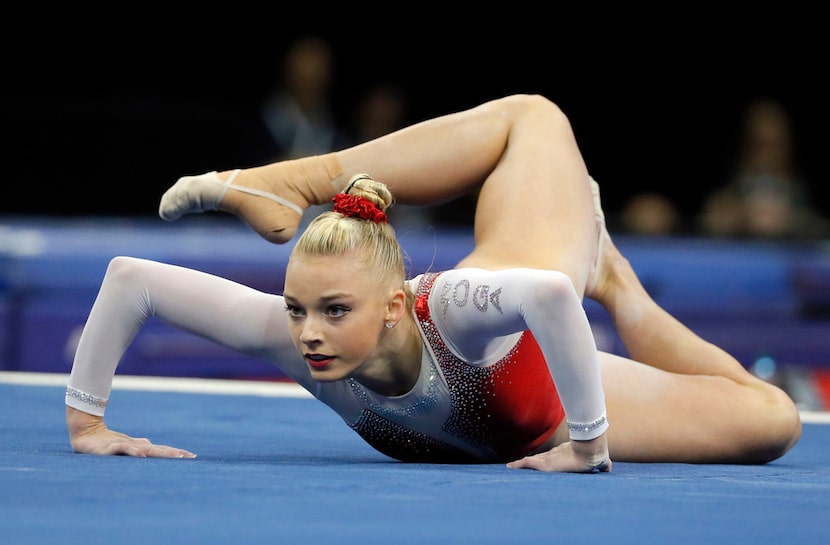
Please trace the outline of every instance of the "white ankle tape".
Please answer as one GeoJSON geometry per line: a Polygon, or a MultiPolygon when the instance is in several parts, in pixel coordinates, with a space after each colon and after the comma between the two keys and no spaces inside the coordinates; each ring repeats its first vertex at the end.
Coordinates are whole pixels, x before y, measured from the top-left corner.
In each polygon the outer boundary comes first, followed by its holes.
{"type": "Polygon", "coordinates": [[[294,211],[301,215],[303,214],[303,209],[294,203],[271,193],[251,188],[231,185],[241,170],[236,168],[224,184],[223,191],[220,197],[219,202],[223,198],[225,193],[229,188],[237,191],[262,197],[269,199],[294,211]]]}
{"type": "Polygon", "coordinates": [[[590,176],[589,177],[594,204],[594,208],[597,236],[597,240],[589,272],[585,289],[585,293],[592,293],[597,286],[600,263],[602,256],[604,241],[605,216],[601,206],[599,187],[598,183],[590,176]]]}
{"type": "Polygon", "coordinates": [[[594,211],[596,218],[599,223],[604,224],[605,220],[604,212],[601,205],[599,185],[590,175],[589,179],[591,187],[592,195],[594,202],[594,211]]]}

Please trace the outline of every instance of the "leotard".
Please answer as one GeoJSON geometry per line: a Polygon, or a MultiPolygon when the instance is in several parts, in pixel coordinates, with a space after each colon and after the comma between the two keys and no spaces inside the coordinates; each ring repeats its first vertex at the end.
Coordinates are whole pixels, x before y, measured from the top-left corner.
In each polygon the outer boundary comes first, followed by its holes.
{"type": "Polygon", "coordinates": [[[92,414],[104,415],[117,364],[145,321],[151,316],[240,352],[270,361],[342,417],[346,424],[377,450],[398,460],[426,462],[496,462],[514,459],[536,450],[553,434],[567,413],[570,436],[578,440],[599,436],[608,427],[596,348],[582,305],[565,274],[526,268],[495,271],[467,268],[420,275],[408,281],[417,298],[412,311],[422,337],[422,365],[416,385],[404,395],[391,397],[377,394],[351,378],[330,382],[315,382],[289,337],[284,298],[198,271],[141,259],[121,257],[113,259],[80,339],[66,395],[67,405],[92,414]]]}

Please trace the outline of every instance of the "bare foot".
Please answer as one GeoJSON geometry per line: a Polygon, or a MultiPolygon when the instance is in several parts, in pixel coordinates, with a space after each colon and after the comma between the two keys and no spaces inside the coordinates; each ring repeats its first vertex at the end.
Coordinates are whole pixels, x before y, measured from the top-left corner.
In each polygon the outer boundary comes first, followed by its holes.
{"type": "Polygon", "coordinates": [[[211,172],[197,176],[182,177],[163,195],[158,214],[167,221],[173,221],[187,214],[215,210],[231,213],[241,218],[255,231],[271,243],[280,244],[289,241],[297,232],[304,210],[313,204],[327,204],[336,194],[335,184],[341,182],[341,169],[334,154],[274,163],[259,167],[217,173],[211,172]]]}
{"type": "MultiPolygon", "coordinates": [[[[288,179],[279,181],[265,182],[261,168],[242,169],[217,206],[219,210],[233,214],[243,219],[248,225],[269,242],[281,244],[290,240],[296,233],[302,218],[302,214],[311,204],[288,179]]],[[[229,171],[218,175],[224,179],[231,175],[229,171]]]]}
{"type": "Polygon", "coordinates": [[[233,214],[241,218],[258,233],[271,242],[281,244],[291,239],[297,231],[303,212],[309,205],[308,201],[288,183],[278,189],[283,196],[275,195],[273,187],[265,182],[255,169],[221,172],[211,172],[196,176],[186,176],[179,179],[162,197],[159,209],[159,216],[167,221],[174,221],[187,214],[218,210],[233,214]]]}

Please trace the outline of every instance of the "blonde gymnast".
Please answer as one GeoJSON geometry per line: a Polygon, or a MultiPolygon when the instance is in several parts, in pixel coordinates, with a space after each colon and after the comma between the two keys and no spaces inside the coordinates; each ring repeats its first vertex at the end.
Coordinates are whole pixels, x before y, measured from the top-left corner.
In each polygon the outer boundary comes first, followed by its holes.
{"type": "Polygon", "coordinates": [[[802,428],[795,405],[782,390],[751,375],[728,353],[700,338],[655,303],[607,234],[596,186],[587,171],[567,117],[554,103],[538,95],[513,95],[423,122],[339,152],[241,170],[183,177],[161,198],[160,215],[171,222],[186,214],[215,209],[238,215],[263,237],[277,244],[293,239],[305,208],[334,201],[333,210],[316,217],[299,237],[288,261],[283,295],[264,293],[219,277],[171,265],[121,256],[112,260],[81,336],[67,390],[67,422],[71,446],[76,452],[190,458],[193,452],[110,431],[103,419],[116,366],[145,321],[151,316],[237,351],[272,362],[334,411],[372,446],[395,459],[418,462],[507,463],[508,467],[564,472],[609,472],[614,460],[637,462],[766,463],[783,455],[797,442],[802,428]],[[474,250],[450,271],[429,271],[407,279],[401,249],[385,214],[393,202],[425,205],[444,202],[478,189],[474,250]],[[601,303],[613,319],[630,357],[598,352],[581,302],[585,295],[601,303]]]}

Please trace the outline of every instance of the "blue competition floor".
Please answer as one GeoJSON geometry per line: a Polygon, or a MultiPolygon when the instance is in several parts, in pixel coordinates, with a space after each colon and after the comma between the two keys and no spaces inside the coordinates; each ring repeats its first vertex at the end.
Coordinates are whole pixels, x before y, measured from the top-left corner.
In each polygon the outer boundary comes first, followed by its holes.
{"type": "Polygon", "coordinates": [[[106,418],[112,428],[197,452],[195,460],[159,460],[73,454],[64,427],[63,375],[0,372],[0,479],[0,541],[5,545],[74,543],[93,544],[316,544],[496,544],[542,543],[653,544],[830,544],[830,430],[825,413],[809,413],[801,442],[781,460],[762,466],[615,463],[613,473],[589,475],[551,474],[507,469],[501,465],[439,465],[398,463],[372,450],[329,409],[286,384],[257,384],[240,381],[190,381],[170,378],[150,384],[119,377],[106,418]]]}

